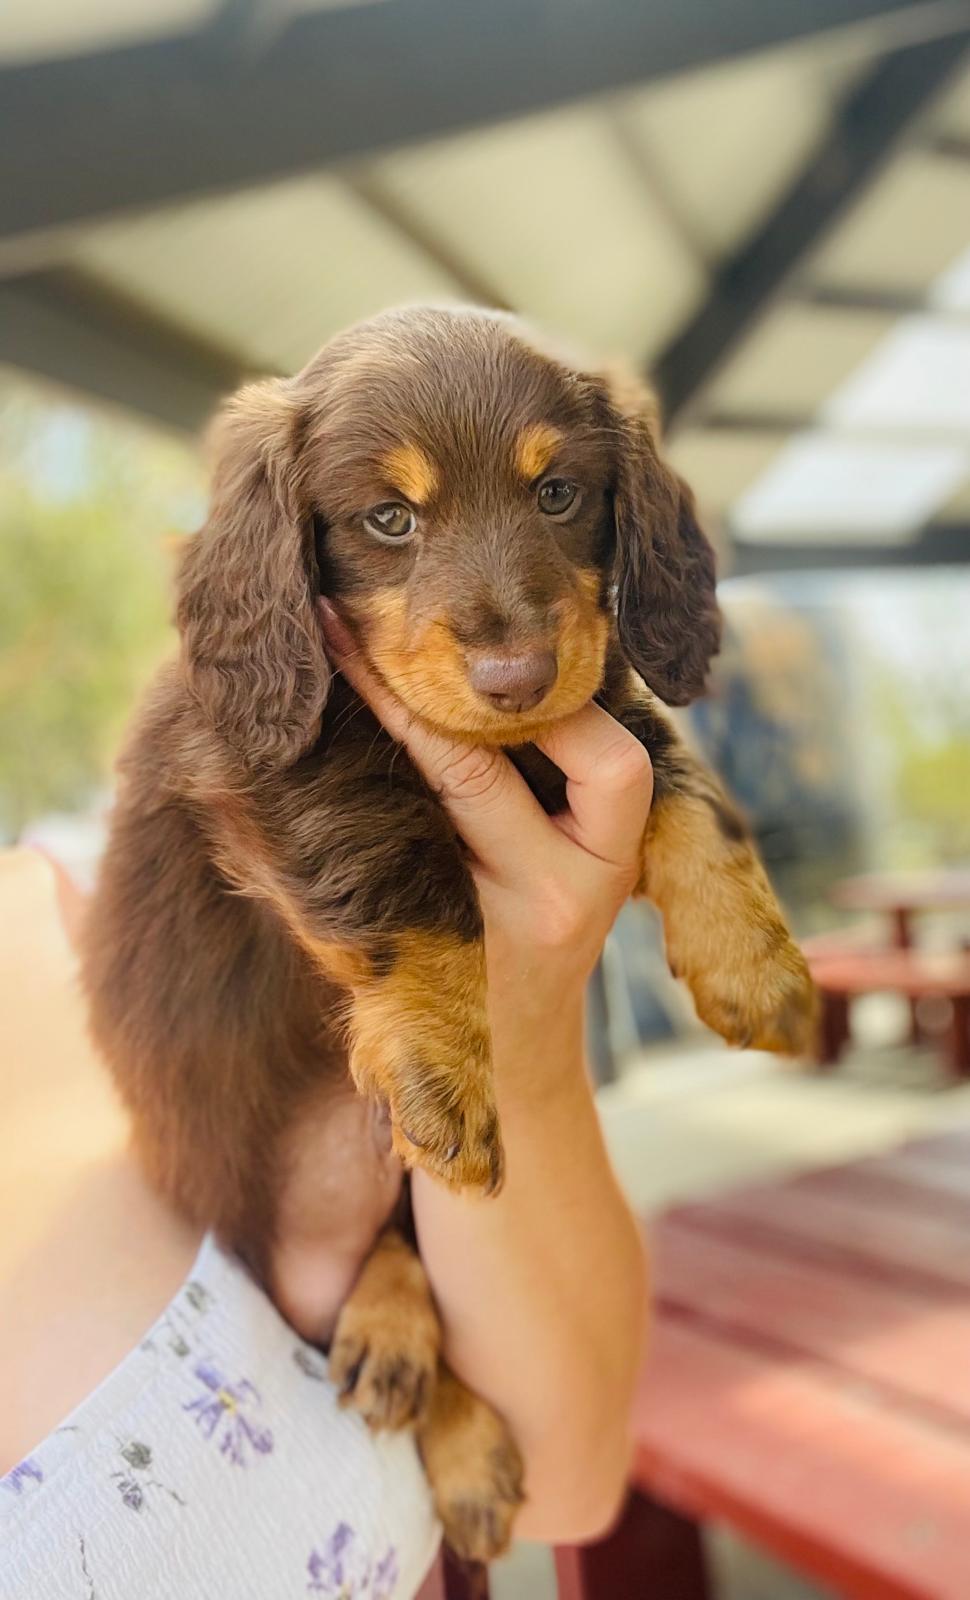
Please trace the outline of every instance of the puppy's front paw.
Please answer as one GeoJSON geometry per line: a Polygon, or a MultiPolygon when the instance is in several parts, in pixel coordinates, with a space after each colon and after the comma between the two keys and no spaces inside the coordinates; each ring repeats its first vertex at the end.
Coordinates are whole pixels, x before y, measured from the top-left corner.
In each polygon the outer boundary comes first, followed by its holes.
{"type": "Polygon", "coordinates": [[[432,1395],[438,1361],[440,1326],[419,1260],[397,1235],[390,1235],[373,1250],[358,1283],[341,1310],[330,1350],[329,1363],[330,1377],[339,1391],[341,1404],[358,1410],[372,1430],[401,1429],[423,1419],[432,1395]]]}
{"type": "Polygon", "coordinates": [[[722,953],[702,969],[684,970],[700,1019],[732,1045],[792,1055],[807,1053],[813,1045],[816,1022],[816,994],[804,956],[780,924],[769,937],[726,938],[722,953]]]}
{"type": "Polygon", "coordinates": [[[464,1387],[447,1369],[442,1368],[426,1424],[419,1433],[419,1446],[448,1545],[465,1561],[488,1562],[505,1553],[510,1543],[514,1519],[524,1499],[522,1460],[516,1444],[504,1423],[487,1404],[464,1387]]]}
{"type": "Polygon", "coordinates": [[[406,1167],[421,1166],[454,1188],[477,1188],[488,1196],[498,1192],[504,1177],[504,1156],[498,1118],[489,1085],[480,1071],[468,1072],[460,1067],[445,1072],[421,1058],[412,1065],[399,1092],[392,1099],[393,1146],[406,1167]]]}
{"type": "Polygon", "coordinates": [[[351,1071],[361,1090],[390,1104],[394,1148],[406,1166],[421,1166],[452,1187],[495,1193],[503,1182],[504,1160],[492,1082],[491,1047],[486,1018],[484,950],[480,941],[462,941],[450,935],[402,935],[388,975],[355,992],[349,1017],[352,1042],[351,1071]]]}
{"type": "Polygon", "coordinates": [[[359,1411],[372,1430],[398,1430],[417,1422],[424,1413],[434,1379],[438,1349],[413,1329],[401,1329],[394,1318],[362,1317],[346,1311],[341,1313],[330,1354],[330,1376],[340,1392],[340,1402],[359,1411]]]}

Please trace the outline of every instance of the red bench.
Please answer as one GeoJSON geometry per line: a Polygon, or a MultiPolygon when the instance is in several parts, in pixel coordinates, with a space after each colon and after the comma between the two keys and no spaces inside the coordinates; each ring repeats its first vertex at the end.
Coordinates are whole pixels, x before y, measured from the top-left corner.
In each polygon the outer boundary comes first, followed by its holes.
{"type": "Polygon", "coordinates": [[[911,947],[880,950],[842,948],[821,944],[805,949],[821,1001],[819,1060],[825,1066],[836,1063],[850,1038],[850,1002],[861,995],[885,991],[903,995],[913,1003],[932,997],[948,1001],[952,1012],[947,1047],[952,1072],[959,1078],[970,1077],[970,955],[964,952],[944,953],[924,952],[911,947]]]}
{"type": "MultiPolygon", "coordinates": [[[[672,1210],[653,1229],[657,1309],[651,1349],[636,1404],[633,1485],[624,1515],[611,1536],[595,1546],[556,1551],[560,1600],[710,1600],[701,1531],[708,1518],[722,1522],[846,1600],[967,1600],[970,1595],[970,1134],[969,1130],[912,1143],[899,1151],[672,1210]]],[[[468,1590],[440,1589],[434,1600],[464,1600],[468,1590]]]]}
{"type": "Polygon", "coordinates": [[[914,1143],[897,1152],[674,1210],[655,1229],[657,1321],[637,1404],[634,1491],[619,1530],[599,1547],[559,1554],[562,1600],[701,1600],[710,1594],[697,1530],[706,1518],[722,1520],[802,1573],[854,1600],[966,1600],[970,1593],[970,1130],[914,1143]]]}

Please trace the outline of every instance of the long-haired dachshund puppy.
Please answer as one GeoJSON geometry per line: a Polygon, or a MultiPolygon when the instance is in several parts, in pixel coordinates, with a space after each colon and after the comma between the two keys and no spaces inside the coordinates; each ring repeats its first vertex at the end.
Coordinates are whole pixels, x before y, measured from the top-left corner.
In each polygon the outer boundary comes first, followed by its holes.
{"type": "MultiPolygon", "coordinates": [[[[650,396],[545,353],[517,322],[483,312],[417,309],[387,314],[337,337],[294,380],[259,382],[236,395],[221,418],[210,520],[188,546],[178,580],[179,656],[160,673],[128,741],[110,838],[87,929],[84,970],[94,1033],[132,1114],[137,1143],[150,1176],[182,1212],[216,1230],[270,1285],[287,1226],[288,1138],[306,1106],[347,1077],[389,1109],[396,1152],[450,1184],[493,1193],[503,1180],[503,1150],[492,1085],[481,911],[462,844],[434,792],[326,660],[314,604],[331,597],[377,673],[417,716],[459,738],[508,748],[548,811],[564,804],[563,776],[530,744],[540,730],[596,698],[648,747],[656,778],[639,888],[662,912],[670,967],[690,985],[700,1016],[732,1043],[787,1051],[803,1045],[813,1009],[810,981],[743,824],[714,779],[682,745],[660,703],[681,706],[700,694],[719,636],[712,551],[697,525],[691,493],[660,457],[650,396]]],[[[504,1547],[521,1491],[519,1456],[500,1419],[440,1364],[438,1328],[424,1272],[403,1231],[384,1231],[342,1312],[330,1353],[334,1377],[374,1426],[413,1424],[449,1541],[462,1553],[485,1559],[504,1547]]]]}

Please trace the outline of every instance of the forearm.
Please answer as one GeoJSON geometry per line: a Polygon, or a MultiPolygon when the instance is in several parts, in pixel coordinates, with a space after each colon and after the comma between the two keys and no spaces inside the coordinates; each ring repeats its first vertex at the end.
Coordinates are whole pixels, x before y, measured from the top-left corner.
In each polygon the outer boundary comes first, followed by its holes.
{"type": "Polygon", "coordinates": [[[612,1175],[583,1061],[581,1001],[547,1009],[539,1028],[519,1014],[492,1015],[497,1097],[506,1152],[506,1183],[492,1200],[456,1195],[420,1172],[414,1174],[413,1194],[421,1251],[442,1314],[446,1355],[457,1372],[500,1411],[511,1427],[525,1458],[529,1500],[517,1526],[525,1537],[552,1539],[591,1535],[608,1519],[621,1491],[628,1458],[628,1412],[643,1336],[646,1300],[644,1258],[638,1230],[612,1175]]]}

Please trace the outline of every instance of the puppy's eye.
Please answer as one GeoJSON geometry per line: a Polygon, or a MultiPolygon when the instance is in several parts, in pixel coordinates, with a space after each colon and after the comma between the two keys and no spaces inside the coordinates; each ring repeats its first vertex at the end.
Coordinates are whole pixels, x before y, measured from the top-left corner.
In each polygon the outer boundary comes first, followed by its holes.
{"type": "Polygon", "coordinates": [[[579,491],[577,485],[564,478],[552,477],[547,479],[540,485],[537,496],[539,507],[544,513],[551,516],[560,517],[572,509],[578,503],[579,491]]]}
{"type": "Polygon", "coordinates": [[[373,508],[364,518],[364,527],[372,534],[380,539],[395,542],[402,541],[408,538],[415,532],[417,525],[416,518],[408,506],[399,502],[385,502],[373,508]]]}

